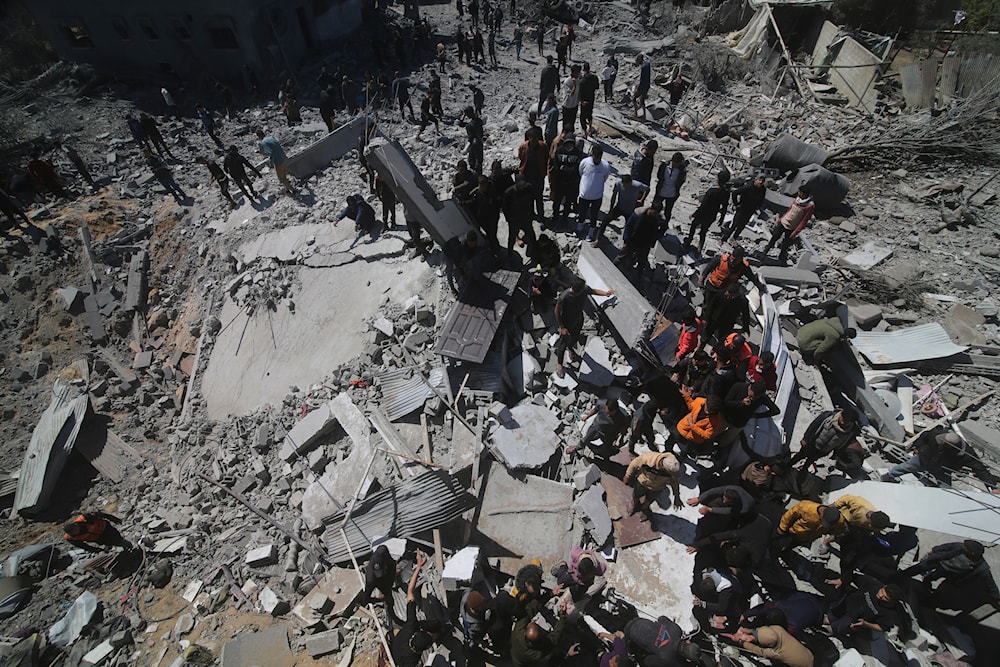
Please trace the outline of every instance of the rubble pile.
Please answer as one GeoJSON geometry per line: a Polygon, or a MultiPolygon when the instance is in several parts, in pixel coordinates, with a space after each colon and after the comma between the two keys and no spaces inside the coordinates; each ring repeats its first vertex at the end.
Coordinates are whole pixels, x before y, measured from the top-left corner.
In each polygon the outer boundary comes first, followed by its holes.
{"type": "MultiPolygon", "coordinates": [[[[600,399],[632,413],[653,395],[640,376],[676,328],[678,299],[699,306],[703,260],[678,243],[701,196],[723,168],[738,178],[768,176],[767,212],[754,217],[741,240],[764,282],[751,296],[754,346],[776,350],[790,378],[774,396],[799,414],[768,420],[783,448],[797,441],[809,418],[848,400],[866,417],[859,443],[869,458],[854,476],[825,463],[814,469],[845,485],[879,477],[908,457],[911,435],[951,417],[991,467],[1000,455],[1000,411],[990,399],[1000,376],[999,232],[985,233],[997,207],[995,174],[951,154],[934,162],[903,155],[891,166],[855,150],[861,125],[871,137],[899,125],[890,115],[866,118],[852,108],[823,105],[765,77],[746,60],[731,61],[723,37],[705,36],[708,8],[631,8],[618,3],[586,3],[573,58],[598,64],[614,53],[621,63],[613,105],[598,103],[589,145],[601,145],[620,174],[641,141],[656,136],[660,159],[681,151],[690,171],[665,242],[653,249],[654,275],[643,282],[564,229],[545,229],[560,249],[559,291],[581,274],[591,287],[616,292],[590,302],[580,352],[560,377],[555,350],[559,335],[550,304],[540,307],[521,282],[486,306],[452,285],[453,267],[443,247],[410,256],[405,225],[354,231],[350,218],[332,226],[348,195],[358,194],[382,213],[351,132],[315,173],[296,179],[297,197],[279,196],[273,168],[254,181],[264,196],[229,206],[194,156],[222,157],[192,119],[157,117],[174,158],[167,161],[186,197],[172,201],[142,160],[121,119],[137,107],[124,98],[156,95],[144,86],[76,87],[86,72],[63,65],[23,89],[53,103],[48,113],[81,119],[57,134],[76,144],[105,187],[63,207],[39,196],[28,208],[33,227],[2,239],[4,315],[0,493],[44,484],[53,497],[7,523],[4,574],[21,609],[0,621],[4,651],[64,653],[66,664],[248,664],[291,665],[300,653],[346,665],[356,656],[376,657],[392,624],[382,606],[363,599],[365,562],[380,544],[398,561],[397,581],[405,591],[417,549],[433,553],[420,585],[449,602],[483,572],[503,582],[536,557],[549,569],[583,543],[608,562],[608,599],[618,595],[654,618],[663,613],[691,630],[690,545],[700,516],[695,503],[641,524],[627,509],[633,491],[620,480],[631,457],[611,458],[618,474],[572,453],[600,399]],[[806,314],[839,305],[843,321],[861,332],[848,362],[818,369],[805,362],[794,333],[806,314]],[[791,267],[775,266],[762,251],[773,218],[808,180],[823,204],[802,238],[791,267]],[[62,522],[93,509],[123,518],[122,535],[139,549],[93,555],[64,541],[62,522]],[[454,323],[500,314],[479,364],[444,349],[445,333],[464,344],[482,334],[454,323]],[[635,52],[656,62],[645,122],[630,115],[635,52]],[[21,462],[29,442],[63,450],[66,473],[48,460],[21,462]],[[693,82],[680,104],[671,105],[666,88],[674,69],[693,82]],[[841,374],[860,377],[855,396],[831,391],[841,374]],[[81,399],[78,412],[64,407],[63,393],[81,399]]],[[[514,60],[511,40],[498,34],[503,70],[447,64],[442,132],[417,141],[414,127],[390,105],[370,112],[379,135],[400,144],[436,196],[450,201],[454,164],[466,157],[465,129],[454,123],[476,85],[486,93],[484,163],[512,168],[537,98],[538,57],[514,60]]],[[[278,137],[289,156],[315,151],[327,128],[314,120],[287,127],[277,102],[267,100],[219,123],[225,144],[254,155],[256,127],[278,137]]],[[[957,651],[924,629],[916,638],[892,638],[907,651],[957,651]]],[[[682,464],[682,493],[697,497],[700,465],[682,464]]],[[[35,103],[28,135],[56,137],[35,103]]],[[[951,485],[965,494],[981,491],[981,481],[957,473],[951,485]]],[[[438,25],[450,25],[453,7],[424,7],[438,25]]],[[[411,74],[418,97],[426,88],[430,62],[411,74]]],[[[734,247],[711,237],[705,255],[716,256],[734,247]]],[[[657,420],[653,445],[665,446],[672,434],[657,420]]],[[[398,586],[388,605],[401,617],[406,603],[398,586]]],[[[614,223],[604,242],[620,248],[623,230],[614,223]]],[[[749,428],[750,447],[765,448],[767,436],[749,428]]]]}

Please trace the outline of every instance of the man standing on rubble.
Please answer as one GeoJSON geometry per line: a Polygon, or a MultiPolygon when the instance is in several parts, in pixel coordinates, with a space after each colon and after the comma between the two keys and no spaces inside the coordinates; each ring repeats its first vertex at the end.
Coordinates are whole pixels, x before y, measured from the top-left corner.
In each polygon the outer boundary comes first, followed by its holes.
{"type": "Polygon", "coordinates": [[[415,120],[415,116],[414,111],[410,97],[410,89],[411,85],[408,78],[401,75],[399,71],[396,71],[394,79],[391,85],[391,91],[398,104],[401,116],[405,119],[404,109],[409,108],[411,121],[415,120]]]}
{"type": "Polygon", "coordinates": [[[597,219],[601,206],[606,182],[611,172],[611,166],[609,162],[603,159],[603,149],[600,145],[594,144],[588,157],[583,159],[579,165],[580,180],[579,189],[577,234],[581,235],[587,229],[586,240],[594,242],[597,238],[597,219]],[[589,216],[589,230],[586,224],[589,216]]]}
{"type": "Polygon", "coordinates": [[[780,240],[779,262],[786,265],[789,251],[792,244],[814,215],[815,206],[809,186],[805,184],[799,187],[796,198],[785,213],[778,218],[773,228],[772,235],[764,249],[764,255],[767,255],[771,248],[780,240]]]}
{"type": "Polygon", "coordinates": [[[397,667],[417,667],[422,664],[422,654],[443,637],[443,628],[439,620],[417,620],[418,599],[417,582],[421,571],[428,558],[418,550],[416,564],[408,585],[407,593],[406,620],[391,641],[390,652],[397,667]]]}
{"type": "Polygon", "coordinates": [[[221,167],[214,161],[200,155],[195,161],[207,167],[211,177],[211,181],[217,183],[223,196],[230,204],[234,209],[237,205],[229,191],[229,179],[221,167]]]}
{"type": "Polygon", "coordinates": [[[623,248],[613,260],[616,265],[624,265],[630,268],[637,267],[637,282],[641,281],[646,270],[650,268],[648,256],[659,236],[663,223],[658,203],[655,202],[641,211],[635,210],[628,219],[623,230],[623,248]]]}
{"type": "Polygon", "coordinates": [[[698,253],[702,252],[706,239],[707,233],[713,222],[718,218],[720,227],[723,225],[728,206],[729,192],[727,186],[730,179],[729,171],[723,170],[718,173],[716,186],[712,187],[703,195],[700,205],[692,215],[691,226],[683,244],[684,248],[689,248],[697,229],[699,234],[698,253]]]}
{"type": "Polygon", "coordinates": [[[253,188],[252,182],[247,173],[247,169],[254,173],[257,178],[260,178],[261,174],[246,158],[239,153],[235,145],[231,145],[228,150],[223,162],[223,167],[243,193],[249,200],[261,198],[260,196],[253,188]]]}
{"type": "Polygon", "coordinates": [[[671,218],[673,208],[679,196],[679,192],[686,179],[686,162],[681,153],[675,152],[671,158],[669,164],[661,162],[657,172],[657,183],[655,192],[654,201],[660,203],[663,213],[664,227],[668,226],[671,218]]]}
{"type": "Polygon", "coordinates": [[[546,99],[550,95],[554,96],[559,86],[560,82],[559,70],[553,64],[552,56],[546,56],[546,64],[541,71],[540,77],[538,106],[536,112],[540,114],[546,99]]]}
{"type": "Polygon", "coordinates": [[[680,463],[674,454],[669,452],[661,453],[650,451],[644,453],[631,461],[622,480],[627,486],[634,483],[632,500],[630,504],[629,513],[644,512],[641,521],[649,521],[648,511],[653,501],[657,499],[669,485],[673,499],[672,506],[675,510],[683,508],[683,502],[680,496],[680,463]]]}
{"type": "Polygon", "coordinates": [[[566,447],[566,454],[571,455],[580,449],[589,446],[596,456],[609,459],[617,453],[630,423],[630,417],[622,412],[616,399],[602,399],[585,415],[580,420],[585,423],[592,417],[594,418],[577,444],[566,447]],[[594,446],[594,441],[600,441],[600,445],[594,446]]]}
{"type": "Polygon", "coordinates": [[[640,67],[638,81],[634,89],[632,103],[634,112],[638,117],[645,118],[646,114],[645,103],[651,83],[651,63],[645,60],[643,54],[637,54],[635,63],[640,67]]]}
{"type": "Polygon", "coordinates": [[[633,180],[648,185],[652,183],[652,178],[655,161],[655,154],[658,147],[658,141],[651,139],[644,142],[636,152],[634,153],[630,170],[630,174],[633,180]]]}
{"type": "Polygon", "coordinates": [[[269,163],[274,169],[278,179],[285,189],[287,193],[294,196],[296,192],[289,181],[287,174],[287,156],[281,144],[272,136],[268,136],[261,130],[257,130],[256,135],[260,141],[259,146],[260,152],[266,155],[269,159],[269,163]]]}
{"type": "Polygon", "coordinates": [[[600,87],[600,81],[595,73],[591,72],[589,63],[585,62],[582,67],[582,75],[579,81],[580,96],[579,97],[580,116],[579,119],[584,138],[588,137],[593,125],[593,114],[597,91],[600,87]]]}
{"type": "Polygon", "coordinates": [[[649,188],[645,183],[634,180],[629,174],[623,174],[620,181],[613,186],[610,209],[598,227],[596,236],[591,240],[591,247],[597,247],[600,238],[605,232],[610,222],[621,216],[627,223],[637,208],[644,205],[645,199],[649,192],[649,188]]]}
{"type": "Polygon", "coordinates": [[[792,458],[789,465],[794,467],[801,461],[805,461],[804,469],[808,469],[818,460],[828,455],[836,456],[839,451],[848,447],[862,432],[856,411],[849,409],[834,410],[824,411],[809,424],[800,442],[801,448],[792,458]]]}
{"type": "Polygon", "coordinates": [[[737,246],[729,253],[725,253],[713,258],[703,270],[700,281],[703,291],[704,302],[703,309],[711,309],[711,302],[721,297],[731,285],[738,284],[744,276],[759,289],[763,289],[762,284],[751,268],[745,257],[745,251],[742,246],[737,246]]]}
{"type": "Polygon", "coordinates": [[[572,65],[570,69],[570,75],[563,81],[562,88],[563,95],[562,110],[562,122],[564,131],[574,129],[580,102],[580,88],[579,83],[580,69],[580,65],[572,65]]]}
{"type": "Polygon", "coordinates": [[[731,225],[725,229],[721,239],[721,243],[726,243],[730,237],[736,242],[748,223],[764,203],[766,194],[765,181],[763,175],[756,175],[751,182],[736,189],[732,195],[732,200],[736,208],[731,225]]]}
{"type": "MultiPolygon", "coordinates": [[[[532,128],[526,135],[525,141],[518,147],[519,173],[531,186],[535,217],[540,222],[544,221],[544,202],[543,197],[545,176],[548,169],[548,144],[541,139],[539,128],[532,128]]],[[[496,193],[501,197],[506,191],[496,193]]]]}
{"type": "Polygon", "coordinates": [[[589,287],[584,280],[577,278],[570,288],[563,291],[557,299],[554,310],[554,314],[559,330],[559,339],[554,348],[557,363],[556,372],[559,378],[564,377],[564,364],[566,352],[568,351],[575,357],[575,349],[581,341],[582,328],[584,323],[584,308],[590,295],[607,296],[614,296],[614,290],[601,290],[589,287]]]}

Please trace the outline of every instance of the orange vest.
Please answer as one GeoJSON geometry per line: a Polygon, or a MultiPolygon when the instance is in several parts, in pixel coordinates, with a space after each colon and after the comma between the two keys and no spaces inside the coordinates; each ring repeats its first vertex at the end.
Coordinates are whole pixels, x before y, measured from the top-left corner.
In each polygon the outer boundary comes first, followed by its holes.
{"type": "Polygon", "coordinates": [[[82,541],[87,542],[97,540],[101,538],[106,528],[107,523],[105,519],[101,518],[96,518],[92,521],[88,521],[84,515],[80,515],[73,520],[73,523],[78,523],[86,525],[86,532],[76,536],[72,536],[67,533],[63,537],[68,541],[82,541]]]}
{"type": "Polygon", "coordinates": [[[708,284],[717,289],[724,290],[731,285],[738,282],[742,274],[742,270],[737,270],[747,266],[746,260],[742,260],[740,264],[736,264],[731,254],[726,253],[722,258],[719,265],[710,273],[707,279],[708,284]]]}

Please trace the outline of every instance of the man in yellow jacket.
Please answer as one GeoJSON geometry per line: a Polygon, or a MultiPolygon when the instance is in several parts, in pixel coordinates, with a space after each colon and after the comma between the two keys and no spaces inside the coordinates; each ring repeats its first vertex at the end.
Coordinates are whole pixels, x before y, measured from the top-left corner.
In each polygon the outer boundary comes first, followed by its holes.
{"type": "Polygon", "coordinates": [[[632,506],[629,513],[643,512],[642,521],[649,521],[648,510],[651,504],[669,485],[672,491],[673,507],[677,509],[683,507],[679,491],[680,463],[673,453],[646,452],[631,461],[622,480],[630,486],[634,481],[632,506]]]}
{"type": "Polygon", "coordinates": [[[772,543],[775,551],[780,552],[790,549],[797,545],[807,545],[823,535],[840,535],[846,531],[847,523],[840,511],[831,506],[822,505],[813,501],[803,500],[786,511],[780,519],[777,531],[777,536],[772,543]]]}

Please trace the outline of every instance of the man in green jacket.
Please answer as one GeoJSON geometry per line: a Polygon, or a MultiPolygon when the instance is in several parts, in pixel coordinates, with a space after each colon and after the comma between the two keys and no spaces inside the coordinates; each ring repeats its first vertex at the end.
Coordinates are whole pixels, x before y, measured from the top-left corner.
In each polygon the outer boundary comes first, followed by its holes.
{"type": "Polygon", "coordinates": [[[823,362],[826,355],[834,349],[842,342],[855,337],[857,333],[853,328],[844,328],[839,318],[833,317],[816,320],[804,325],[798,330],[796,337],[803,360],[810,364],[818,364],[823,362]]]}
{"type": "MultiPolygon", "coordinates": [[[[548,659],[554,657],[560,650],[560,642],[566,626],[565,610],[560,606],[558,618],[554,624],[551,632],[547,632],[532,620],[543,608],[542,601],[535,599],[527,604],[524,615],[515,623],[511,638],[511,660],[516,667],[535,667],[546,663],[548,659]]],[[[575,644],[567,650],[566,656],[578,655],[580,649],[579,644],[575,644]]]]}

